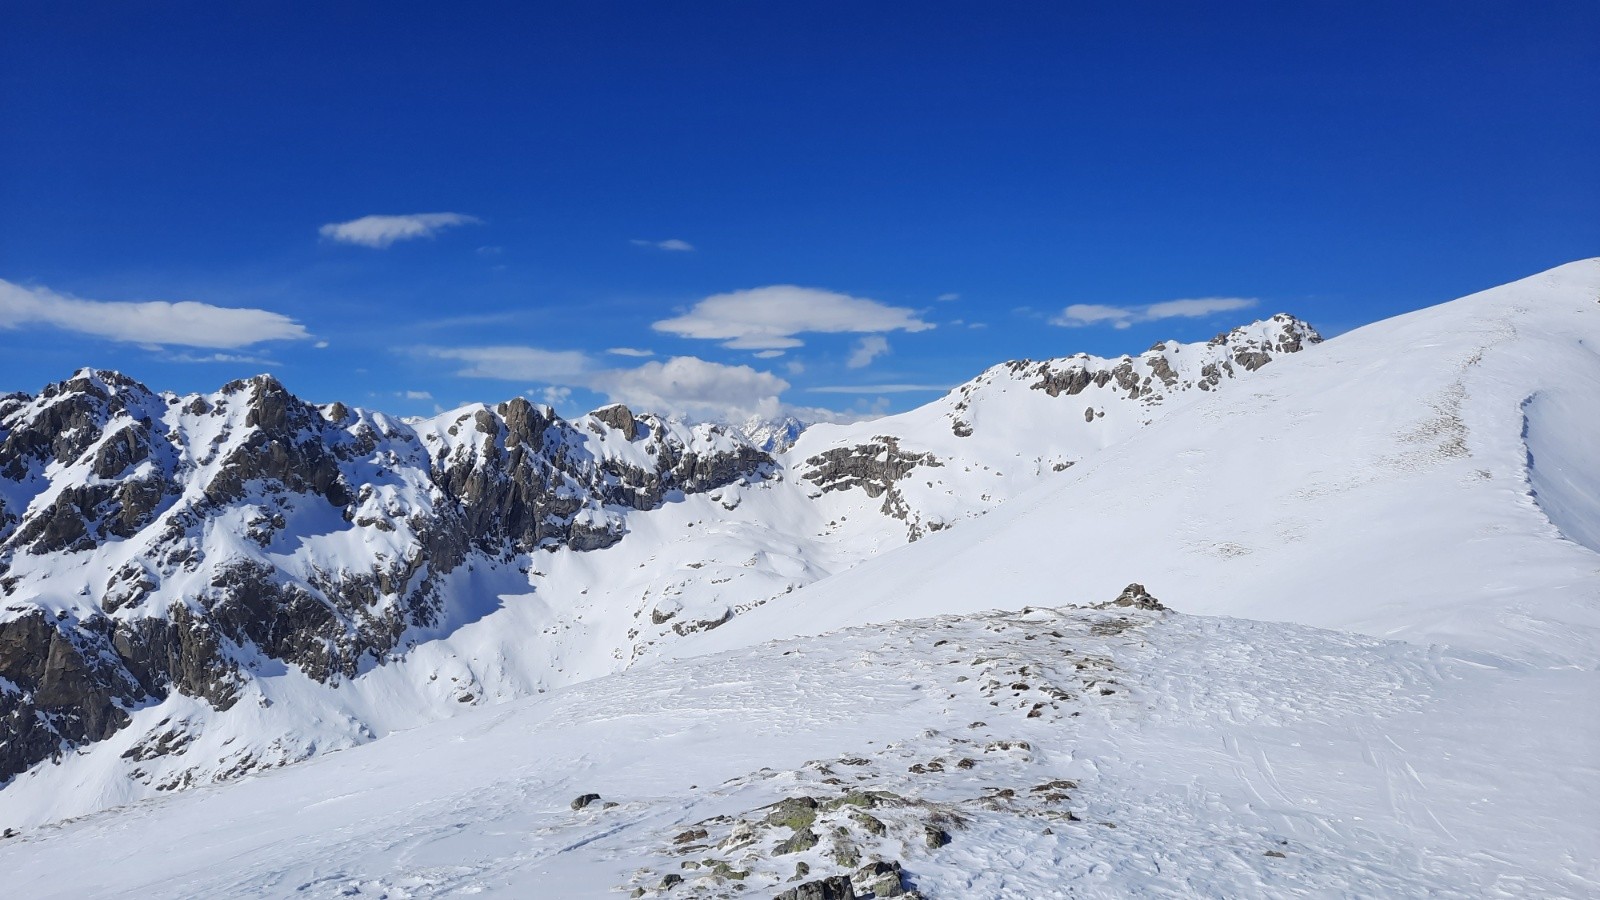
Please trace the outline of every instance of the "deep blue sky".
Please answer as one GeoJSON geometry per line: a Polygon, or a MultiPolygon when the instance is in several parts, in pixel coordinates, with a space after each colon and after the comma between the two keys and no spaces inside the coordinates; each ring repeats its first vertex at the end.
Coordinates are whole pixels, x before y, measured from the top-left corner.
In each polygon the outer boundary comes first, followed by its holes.
{"type": "Polygon", "coordinates": [[[777,392],[793,407],[905,409],[934,395],[871,389],[883,385],[951,385],[1004,358],[1141,351],[1159,338],[1200,339],[1260,315],[1289,310],[1334,333],[1600,252],[1600,3],[892,4],[888,3],[302,4],[0,2],[0,280],[0,390],[34,390],[84,365],[119,368],[160,389],[196,390],[269,368],[300,395],[409,413],[567,386],[564,413],[653,390],[700,410],[777,392]],[[891,306],[918,329],[809,333],[810,293],[767,297],[792,323],[765,358],[717,339],[654,329],[707,296],[789,284],[848,295],[865,314],[891,306]],[[140,309],[71,304],[69,297],[103,304],[164,300],[267,311],[283,339],[253,342],[163,320],[139,331],[140,309]],[[338,241],[318,229],[367,216],[450,212],[478,220],[379,248],[338,241]],[[1147,305],[1184,298],[1256,299],[1255,307],[1142,322],[1147,305]],[[1128,308],[1122,324],[1052,325],[1074,303],[1128,308]],[[644,368],[676,356],[756,370],[644,368]],[[853,351],[880,337],[889,347],[862,366],[848,366],[853,351]],[[533,348],[510,365],[485,347],[533,348]],[[608,355],[616,347],[651,350],[655,357],[608,355]],[[693,251],[641,245],[685,241],[693,251]]]}

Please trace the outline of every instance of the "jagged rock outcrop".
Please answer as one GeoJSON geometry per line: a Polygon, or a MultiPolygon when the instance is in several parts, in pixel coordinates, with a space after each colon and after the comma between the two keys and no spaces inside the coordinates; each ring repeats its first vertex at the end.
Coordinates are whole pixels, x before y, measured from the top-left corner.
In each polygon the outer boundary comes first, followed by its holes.
{"type": "MultiPolygon", "coordinates": [[[[940,468],[943,464],[932,452],[914,453],[901,450],[898,439],[887,435],[877,435],[871,443],[833,449],[805,459],[802,478],[817,485],[822,493],[860,489],[871,498],[883,497],[880,510],[883,514],[908,523],[908,539],[917,540],[924,532],[923,523],[915,516],[898,484],[918,467],[940,468]]],[[[941,525],[928,523],[933,531],[941,525]]]]}
{"type": "Polygon", "coordinates": [[[99,740],[128,722],[128,711],[176,691],[228,709],[263,659],[289,665],[318,682],[350,678],[405,646],[408,634],[441,621],[440,583],[474,555],[500,560],[538,549],[601,550],[624,537],[626,511],[654,509],[674,497],[765,477],[773,459],[719,426],[690,426],[612,406],[574,423],[523,399],[412,424],[335,403],[320,407],[301,401],[270,375],[235,381],[206,396],[159,395],[119,373],[85,370],[39,393],[0,396],[0,587],[8,604],[0,614],[0,782],[76,744],[99,740]],[[358,536],[370,558],[310,553],[290,551],[358,536]]]}
{"type": "Polygon", "coordinates": [[[1113,600],[1098,604],[1096,608],[1105,609],[1114,608],[1131,608],[1147,611],[1164,611],[1168,610],[1161,602],[1148,593],[1144,585],[1137,583],[1131,583],[1113,600]]]}
{"type": "Polygon", "coordinates": [[[1125,356],[1115,360],[1104,360],[1084,355],[1040,362],[1022,360],[1005,364],[1012,373],[1032,379],[1031,387],[1052,397],[1081,395],[1087,388],[1114,385],[1126,398],[1157,402],[1172,391],[1192,387],[1208,391],[1239,369],[1254,372],[1280,355],[1298,352],[1305,347],[1323,340],[1311,326],[1287,314],[1278,314],[1266,320],[1219,334],[1204,345],[1189,348],[1191,354],[1198,352],[1204,357],[1199,376],[1189,381],[1174,365],[1176,356],[1186,348],[1174,342],[1160,342],[1138,357],[1125,356]]]}
{"type": "Polygon", "coordinates": [[[897,438],[879,434],[872,443],[830,450],[806,459],[804,479],[813,483],[824,493],[858,488],[874,499],[890,492],[896,484],[918,466],[938,467],[943,464],[930,453],[910,453],[901,451],[897,438]]]}

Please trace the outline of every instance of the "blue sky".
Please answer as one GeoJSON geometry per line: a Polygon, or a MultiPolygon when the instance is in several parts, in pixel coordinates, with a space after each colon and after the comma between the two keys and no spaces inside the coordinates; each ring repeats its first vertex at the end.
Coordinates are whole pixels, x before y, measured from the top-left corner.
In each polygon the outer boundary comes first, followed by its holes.
{"type": "Polygon", "coordinates": [[[705,416],[787,408],[852,412],[905,409],[1005,358],[1136,352],[1163,338],[1194,340],[1281,309],[1334,333],[1600,252],[1600,3],[901,4],[897,3],[309,4],[5,2],[0,51],[0,390],[34,390],[85,365],[122,369],[160,390],[211,390],[230,379],[269,370],[308,400],[341,399],[406,415],[524,393],[575,414],[613,398],[705,416]]]}

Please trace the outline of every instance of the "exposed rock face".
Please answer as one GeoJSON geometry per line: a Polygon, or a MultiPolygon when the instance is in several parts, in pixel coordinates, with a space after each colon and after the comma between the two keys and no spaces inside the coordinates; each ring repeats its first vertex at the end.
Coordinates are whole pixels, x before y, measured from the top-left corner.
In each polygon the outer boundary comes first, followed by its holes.
{"type": "Polygon", "coordinates": [[[621,432],[627,439],[631,440],[635,437],[637,425],[634,415],[628,407],[622,404],[614,404],[594,411],[591,415],[597,420],[621,432]]]}
{"type": "MultiPolygon", "coordinates": [[[[1209,391],[1238,374],[1257,370],[1279,356],[1294,353],[1323,340],[1309,324],[1283,313],[1270,318],[1226,332],[1203,344],[1157,343],[1141,355],[1106,359],[1083,354],[1039,361],[1025,359],[1002,363],[954,390],[949,417],[953,435],[968,438],[975,434],[971,406],[986,389],[1017,383],[1052,398],[1088,395],[1095,403],[1131,401],[1149,409],[1176,394],[1193,389],[1209,391]]],[[[1084,414],[1087,422],[1099,417],[1093,406],[1084,414]]]]}
{"type": "Polygon", "coordinates": [[[623,539],[626,511],[654,509],[673,497],[766,477],[772,458],[715,425],[688,427],[612,405],[572,424],[523,399],[411,425],[335,403],[321,408],[299,400],[269,375],[237,381],[208,396],[158,395],[119,373],[85,370],[35,396],[0,394],[0,628],[0,782],[69,747],[103,738],[128,722],[127,711],[176,691],[228,709],[263,659],[286,664],[323,683],[353,676],[405,646],[408,633],[441,621],[440,582],[474,555],[503,560],[539,548],[601,549],[623,539]],[[341,540],[340,535],[362,535],[371,557],[330,571],[291,552],[305,542],[341,540]],[[104,581],[84,583],[80,571],[112,572],[104,581]]]}
{"type": "Polygon", "coordinates": [[[808,469],[802,477],[816,484],[824,492],[860,488],[870,497],[875,498],[888,493],[894,485],[918,466],[937,467],[943,465],[930,453],[906,453],[901,451],[897,439],[891,436],[878,435],[873,443],[832,450],[809,458],[804,462],[808,469]]]}
{"type": "MultiPolygon", "coordinates": [[[[896,437],[878,434],[872,443],[830,450],[805,460],[802,477],[818,486],[823,493],[856,489],[861,489],[871,498],[884,497],[879,511],[904,522],[912,518],[912,511],[897,484],[919,466],[940,467],[944,464],[930,452],[916,453],[902,451],[896,437]]],[[[910,539],[915,540],[923,534],[920,522],[911,520],[908,524],[910,539]]]]}
{"type": "Polygon", "coordinates": [[[1032,378],[1031,388],[1053,397],[1079,395],[1090,387],[1113,385],[1130,399],[1158,402],[1170,392],[1191,387],[1211,391],[1223,378],[1235,375],[1235,366],[1245,371],[1255,371],[1280,355],[1298,352],[1305,346],[1322,342],[1319,334],[1305,322],[1281,313],[1267,320],[1218,335],[1198,350],[1205,355],[1200,377],[1188,382],[1174,366],[1174,355],[1182,351],[1184,346],[1171,342],[1160,342],[1140,356],[1105,361],[1084,355],[1040,362],[1022,360],[1005,364],[1012,373],[1032,378]]]}
{"type": "Polygon", "coordinates": [[[145,692],[121,667],[103,658],[98,651],[105,641],[106,621],[82,627],[59,627],[38,610],[0,624],[0,720],[6,739],[0,746],[0,779],[9,779],[36,761],[58,754],[63,746],[101,739],[126,724],[128,717],[123,707],[141,698],[145,692]]]}

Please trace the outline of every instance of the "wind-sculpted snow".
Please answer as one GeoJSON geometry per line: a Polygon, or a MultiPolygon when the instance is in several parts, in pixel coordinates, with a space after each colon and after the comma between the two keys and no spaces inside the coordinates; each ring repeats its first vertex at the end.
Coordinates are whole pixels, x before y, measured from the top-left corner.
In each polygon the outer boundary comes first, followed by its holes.
{"type": "Polygon", "coordinates": [[[86,371],[39,394],[0,398],[0,674],[0,712],[11,739],[0,743],[0,780],[18,776],[0,795],[0,825],[33,822],[287,763],[455,713],[472,704],[520,697],[618,670],[659,647],[723,626],[737,616],[879,553],[984,512],[1163,414],[1316,338],[1302,322],[1280,316],[1196,345],[1163,344],[1141,356],[1105,361],[1082,357],[995,368],[936,405],[882,420],[873,435],[902,436],[909,465],[878,465],[850,429],[751,428],[765,445],[805,444],[778,462],[734,428],[683,424],[612,405],[570,422],[522,399],[405,422],[340,404],[308,405],[266,375],[188,398],[156,393],[117,373],[86,371]],[[1041,372],[1083,369],[1138,373],[1073,396],[1030,388],[1041,372]],[[959,440],[951,430],[952,403],[983,422],[959,440]],[[815,456],[836,460],[836,478],[805,462],[815,456]],[[1084,418],[1079,404],[1093,401],[1103,414],[1084,418]],[[1029,447],[1033,465],[1011,465],[1029,447]]]}
{"type": "Polygon", "coordinates": [[[1600,357],[1595,358],[1581,383],[1536,393],[1524,404],[1526,445],[1528,453],[1528,477],[1535,501],[1564,536],[1600,554],[1600,466],[1596,465],[1597,450],[1600,446],[1600,419],[1596,419],[1594,398],[1600,391],[1600,357]]]}
{"type": "Polygon", "coordinates": [[[809,884],[849,885],[854,897],[983,898],[1158,895],[1583,896],[1600,886],[1591,848],[1600,829],[1587,800],[1599,786],[1580,736],[1536,734],[1546,717],[1562,710],[1575,674],[1487,668],[1440,651],[1305,628],[1112,606],[1099,609],[1044,608],[899,622],[655,666],[487,709],[288,769],[80,819],[0,842],[9,889],[37,897],[423,897],[468,894],[532,897],[768,897],[809,884]]]}

